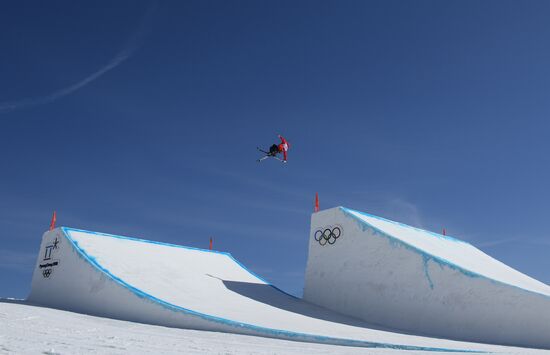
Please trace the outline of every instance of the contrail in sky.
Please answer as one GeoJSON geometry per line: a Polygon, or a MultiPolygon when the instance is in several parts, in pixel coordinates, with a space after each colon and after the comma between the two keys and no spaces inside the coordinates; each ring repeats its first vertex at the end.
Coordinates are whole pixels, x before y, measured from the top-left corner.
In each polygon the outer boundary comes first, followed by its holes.
{"type": "Polygon", "coordinates": [[[91,83],[118,66],[132,56],[141,45],[145,36],[149,31],[154,13],[156,9],[156,3],[149,8],[142,21],[140,26],[132,36],[121,49],[106,65],[78,82],[44,96],[23,99],[14,101],[0,102],[0,113],[8,112],[18,109],[50,103],[73,93],[91,83]]]}

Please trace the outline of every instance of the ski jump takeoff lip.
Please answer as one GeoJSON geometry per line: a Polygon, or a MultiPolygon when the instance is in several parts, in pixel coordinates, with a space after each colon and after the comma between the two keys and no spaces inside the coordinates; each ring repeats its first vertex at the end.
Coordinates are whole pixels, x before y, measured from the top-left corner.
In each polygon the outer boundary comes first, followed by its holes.
{"type": "Polygon", "coordinates": [[[327,243],[333,245],[336,241],[342,234],[342,226],[328,226],[321,229],[316,230],[314,234],[314,238],[321,246],[325,246],[327,243]]]}

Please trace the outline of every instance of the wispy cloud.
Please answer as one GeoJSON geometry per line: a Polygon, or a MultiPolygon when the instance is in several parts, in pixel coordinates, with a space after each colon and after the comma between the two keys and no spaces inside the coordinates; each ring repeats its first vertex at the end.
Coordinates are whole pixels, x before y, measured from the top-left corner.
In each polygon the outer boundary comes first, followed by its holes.
{"type": "Polygon", "coordinates": [[[152,211],[149,215],[150,218],[154,218],[166,225],[175,226],[179,226],[184,230],[190,227],[199,228],[217,235],[235,235],[256,238],[261,237],[265,238],[282,239],[288,238],[293,239],[300,237],[307,236],[307,231],[302,231],[298,229],[293,229],[283,226],[279,226],[275,229],[251,223],[248,221],[226,221],[220,220],[219,216],[211,218],[201,218],[193,217],[166,211],[156,214],[152,211]]]}
{"type": "Polygon", "coordinates": [[[240,198],[242,199],[235,200],[235,203],[246,207],[271,211],[280,212],[296,215],[307,216],[311,215],[312,210],[308,210],[304,208],[299,208],[289,207],[282,205],[270,203],[265,203],[257,202],[251,199],[244,199],[240,198]]]}
{"type": "Polygon", "coordinates": [[[516,237],[513,237],[509,238],[505,238],[493,240],[477,242],[475,244],[476,247],[486,248],[493,247],[516,242],[520,240],[521,239],[516,237]]]}
{"type": "Polygon", "coordinates": [[[237,206],[245,208],[250,208],[292,214],[305,215],[309,216],[311,214],[311,210],[300,206],[274,203],[272,201],[266,202],[257,197],[253,198],[246,194],[240,193],[234,189],[212,187],[206,190],[191,189],[179,192],[188,199],[206,201],[217,204],[220,200],[229,202],[233,206],[237,206]]]}
{"type": "Polygon", "coordinates": [[[395,196],[389,196],[378,191],[360,191],[353,193],[356,195],[364,195],[364,198],[361,196],[361,201],[366,211],[392,220],[404,223],[419,228],[424,228],[424,225],[420,208],[415,204],[401,197],[395,196]]]}
{"type": "Polygon", "coordinates": [[[389,209],[394,217],[398,220],[422,229],[423,224],[420,211],[418,207],[414,204],[401,198],[394,198],[388,201],[388,205],[389,209]]]}
{"type": "Polygon", "coordinates": [[[225,177],[231,179],[235,182],[245,185],[253,186],[261,189],[283,194],[294,197],[303,198],[311,198],[308,194],[304,192],[302,187],[295,187],[287,185],[281,186],[278,184],[274,184],[269,181],[262,180],[250,177],[249,175],[215,169],[209,169],[209,173],[225,177]]]}
{"type": "Polygon", "coordinates": [[[151,25],[153,15],[156,9],[156,4],[150,7],[144,17],[139,27],[118,53],[103,67],[76,83],[43,96],[30,98],[21,99],[16,101],[0,102],[0,113],[8,112],[19,109],[50,103],[69,95],[88,85],[110,71],[117,67],[132,56],[142,44],[146,34],[149,32],[151,25]]]}
{"type": "Polygon", "coordinates": [[[516,243],[520,243],[530,245],[542,246],[546,247],[550,247],[550,238],[536,238],[514,237],[508,237],[510,238],[505,238],[493,240],[476,242],[474,243],[476,247],[488,248],[507,244],[516,243]]]}
{"type": "Polygon", "coordinates": [[[31,271],[33,267],[37,257],[36,253],[25,252],[9,250],[0,250],[0,260],[2,260],[2,263],[0,263],[0,269],[7,269],[17,271],[31,271]]]}
{"type": "Polygon", "coordinates": [[[548,238],[540,238],[532,240],[532,243],[539,245],[548,246],[550,247],[550,237],[546,237],[548,238]]]}

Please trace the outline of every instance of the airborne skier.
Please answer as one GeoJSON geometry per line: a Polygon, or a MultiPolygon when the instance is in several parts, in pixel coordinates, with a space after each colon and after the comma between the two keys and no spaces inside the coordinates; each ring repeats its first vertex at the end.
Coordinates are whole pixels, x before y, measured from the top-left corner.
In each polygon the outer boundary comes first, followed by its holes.
{"type": "Polygon", "coordinates": [[[258,160],[258,163],[259,162],[270,157],[280,160],[285,163],[287,162],[287,152],[290,147],[290,145],[286,139],[282,136],[279,133],[278,137],[279,137],[281,141],[278,145],[274,144],[270,146],[269,151],[261,150],[263,149],[257,148],[262,152],[266,154],[266,155],[258,160]],[[280,153],[283,153],[283,160],[276,156],[280,153]]]}

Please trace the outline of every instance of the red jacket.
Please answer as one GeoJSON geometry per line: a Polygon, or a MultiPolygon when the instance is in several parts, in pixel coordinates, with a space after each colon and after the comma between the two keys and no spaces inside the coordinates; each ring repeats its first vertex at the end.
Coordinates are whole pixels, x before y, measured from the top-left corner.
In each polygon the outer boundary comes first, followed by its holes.
{"type": "Polygon", "coordinates": [[[277,136],[280,138],[281,142],[278,147],[279,152],[283,152],[284,157],[284,161],[288,160],[287,159],[287,152],[290,147],[290,145],[285,138],[280,135],[277,136]]]}

